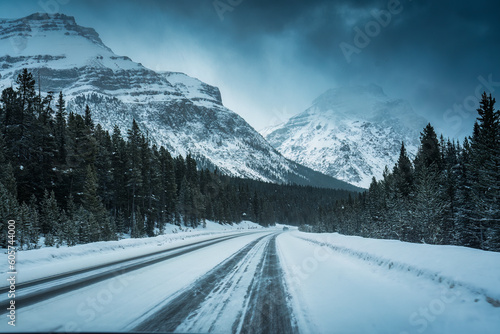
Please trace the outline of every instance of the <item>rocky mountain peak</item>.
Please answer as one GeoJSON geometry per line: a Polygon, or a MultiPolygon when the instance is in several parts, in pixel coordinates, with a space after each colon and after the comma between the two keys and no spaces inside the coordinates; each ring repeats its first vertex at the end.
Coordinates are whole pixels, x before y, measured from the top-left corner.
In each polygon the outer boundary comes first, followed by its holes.
{"type": "MultiPolygon", "coordinates": [[[[67,36],[77,36],[82,37],[94,44],[111,51],[110,49],[106,47],[100,38],[98,33],[92,28],[84,27],[77,24],[74,17],[58,13],[54,14],[40,13],[35,13],[26,17],[18,19],[0,19],[0,39],[5,39],[10,40],[14,53],[21,54],[30,49],[26,50],[27,44],[27,39],[35,37],[50,37],[52,32],[61,33],[67,36]]],[[[5,49],[2,51],[11,53],[11,50],[5,49]]]]}
{"type": "Polygon", "coordinates": [[[174,155],[191,153],[202,167],[217,168],[222,172],[230,175],[274,182],[293,183],[357,190],[354,186],[327,176],[288,160],[279,153],[242,118],[223,105],[219,89],[183,73],[173,72],[157,72],[147,68],[125,56],[118,56],[105,46],[94,29],[79,26],[73,17],[60,14],[51,15],[37,13],[21,19],[0,20],[0,91],[11,86],[22,69],[26,68],[33,73],[42,92],[63,92],[67,103],[67,110],[83,115],[86,105],[90,107],[94,121],[111,132],[116,124],[124,134],[128,131],[134,118],[151,142],[165,147],[174,155]]]}
{"type": "Polygon", "coordinates": [[[318,171],[361,187],[368,188],[373,175],[379,180],[386,165],[392,167],[397,159],[401,143],[404,141],[410,155],[415,154],[419,143],[419,133],[427,121],[415,113],[408,102],[402,99],[391,99],[383,92],[382,88],[376,85],[344,87],[328,90],[317,98],[308,109],[291,118],[287,122],[272,128],[266,129],[261,132],[271,145],[286,157],[318,171]]]}

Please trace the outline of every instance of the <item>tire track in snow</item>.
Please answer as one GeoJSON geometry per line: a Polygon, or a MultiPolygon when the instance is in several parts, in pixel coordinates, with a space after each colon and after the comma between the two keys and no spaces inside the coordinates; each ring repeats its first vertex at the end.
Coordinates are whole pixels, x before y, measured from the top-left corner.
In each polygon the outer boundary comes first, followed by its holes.
{"type": "Polygon", "coordinates": [[[258,239],[249,244],[198,280],[189,288],[181,293],[137,326],[133,331],[162,332],[222,332],[245,333],[297,333],[296,326],[292,323],[291,310],[288,306],[285,289],[282,283],[282,274],[277,254],[275,241],[277,234],[272,234],[258,239]]]}
{"type": "Polygon", "coordinates": [[[246,234],[239,234],[241,235],[219,237],[211,240],[181,246],[153,253],[94,267],[44,278],[20,284],[16,288],[16,302],[25,307],[90,285],[108,279],[140,269],[175,257],[231,239],[241,236],[246,234]],[[112,267],[119,265],[116,269],[112,267]]]}
{"type": "Polygon", "coordinates": [[[249,300],[249,307],[240,328],[237,332],[246,333],[298,333],[297,325],[292,317],[292,310],[287,301],[287,294],[283,282],[283,275],[276,248],[276,234],[270,240],[261,263],[261,270],[255,277],[255,282],[249,300]]]}

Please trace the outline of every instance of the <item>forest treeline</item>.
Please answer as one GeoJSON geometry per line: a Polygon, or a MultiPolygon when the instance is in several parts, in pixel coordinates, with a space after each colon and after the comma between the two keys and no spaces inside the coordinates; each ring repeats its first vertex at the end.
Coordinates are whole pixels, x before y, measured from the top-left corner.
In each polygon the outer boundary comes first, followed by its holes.
{"type": "Polygon", "coordinates": [[[0,103],[0,246],[6,246],[8,220],[15,219],[18,245],[26,249],[37,247],[43,239],[46,245],[72,245],[97,241],[115,240],[127,234],[133,237],[153,236],[162,233],[167,223],[195,227],[209,220],[229,224],[249,219],[264,226],[280,223],[299,225],[304,231],[329,232],[422,243],[459,245],[500,252],[500,111],[494,109],[495,99],[483,93],[473,134],[461,143],[438,137],[430,123],[422,130],[420,147],[415,157],[410,159],[403,142],[397,164],[390,170],[387,166],[381,180],[373,179],[369,189],[363,193],[290,185],[280,185],[222,175],[216,170],[199,169],[192,155],[172,157],[166,148],[153,145],[134,120],[125,134],[117,127],[110,133],[93,121],[91,110],[87,107],[82,115],[66,111],[63,93],[43,95],[36,91],[36,83],[30,71],[24,70],[16,79],[16,85],[2,91],[0,103]]]}
{"type": "Polygon", "coordinates": [[[209,220],[227,224],[249,219],[265,226],[277,223],[302,224],[319,221],[319,207],[350,196],[347,191],[267,183],[224,176],[216,171],[198,170],[196,161],[191,155],[174,157],[164,148],[152,144],[134,120],[125,134],[117,127],[110,133],[94,122],[89,108],[81,115],[66,111],[63,93],[56,96],[51,91],[44,97],[36,89],[36,83],[31,73],[26,69],[18,76],[15,86],[3,90],[0,102],[0,200],[1,247],[6,245],[8,219],[16,220],[16,235],[19,246],[26,249],[37,247],[43,239],[46,246],[72,245],[97,241],[115,240],[128,233],[133,237],[153,236],[162,233],[166,223],[195,227],[209,220]]]}
{"type": "Polygon", "coordinates": [[[429,124],[422,130],[420,147],[414,159],[410,159],[403,143],[398,161],[391,171],[386,167],[382,180],[373,179],[368,191],[322,208],[320,220],[314,226],[302,226],[301,230],[320,232],[331,232],[375,238],[393,239],[421,243],[461,245],[486,250],[500,251],[500,111],[495,109],[495,99],[484,93],[478,109],[478,116],[471,135],[461,143],[437,136],[433,127],[429,124]]]}

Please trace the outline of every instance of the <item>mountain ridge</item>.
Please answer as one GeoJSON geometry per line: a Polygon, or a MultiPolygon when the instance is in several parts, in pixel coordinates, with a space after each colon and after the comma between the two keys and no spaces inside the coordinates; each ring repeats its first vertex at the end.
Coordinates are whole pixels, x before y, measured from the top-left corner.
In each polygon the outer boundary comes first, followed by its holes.
{"type": "Polygon", "coordinates": [[[273,146],[286,157],[320,172],[367,189],[373,176],[380,180],[385,166],[392,168],[399,154],[401,142],[404,142],[410,155],[416,154],[419,142],[419,133],[427,121],[415,113],[407,101],[400,99],[390,99],[384,92],[382,88],[374,84],[363,86],[351,86],[328,90],[315,99],[309,108],[279,125],[265,129],[261,133],[273,146]]]}
{"type": "Polygon", "coordinates": [[[64,92],[68,110],[83,115],[86,104],[91,108],[95,121],[111,132],[115,124],[124,132],[129,128],[134,118],[154,144],[165,146],[174,155],[190,153],[200,161],[202,166],[215,167],[229,175],[256,179],[268,182],[298,184],[355,190],[359,189],[341,181],[325,177],[282,156],[255,130],[240,116],[223,106],[220,90],[199,80],[178,72],[156,72],[132,61],[129,57],[116,55],[104,44],[95,29],[78,26],[74,17],[61,14],[42,14],[38,13],[19,19],[0,19],[0,90],[11,86],[17,76],[24,67],[33,72],[43,92],[64,92]]]}

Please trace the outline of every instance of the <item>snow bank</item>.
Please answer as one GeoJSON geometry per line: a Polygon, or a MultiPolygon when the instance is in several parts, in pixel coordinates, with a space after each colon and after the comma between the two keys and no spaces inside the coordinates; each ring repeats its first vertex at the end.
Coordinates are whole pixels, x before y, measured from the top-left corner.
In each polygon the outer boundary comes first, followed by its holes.
{"type": "Polygon", "coordinates": [[[411,334],[415,333],[439,334],[500,333],[500,305],[498,301],[500,294],[500,254],[461,247],[414,244],[389,240],[380,240],[331,234],[319,234],[291,231],[278,235],[276,242],[286,284],[290,297],[289,303],[293,310],[301,331],[305,333],[388,333],[411,334]]]}
{"type": "Polygon", "coordinates": [[[450,287],[459,286],[491,299],[490,303],[497,304],[500,299],[500,253],[484,251],[465,247],[420,244],[416,244],[392,240],[383,240],[341,235],[337,233],[329,234],[319,234],[296,232],[295,236],[313,243],[329,247],[338,252],[352,256],[387,269],[404,271],[441,283],[447,283],[450,287]]]}

